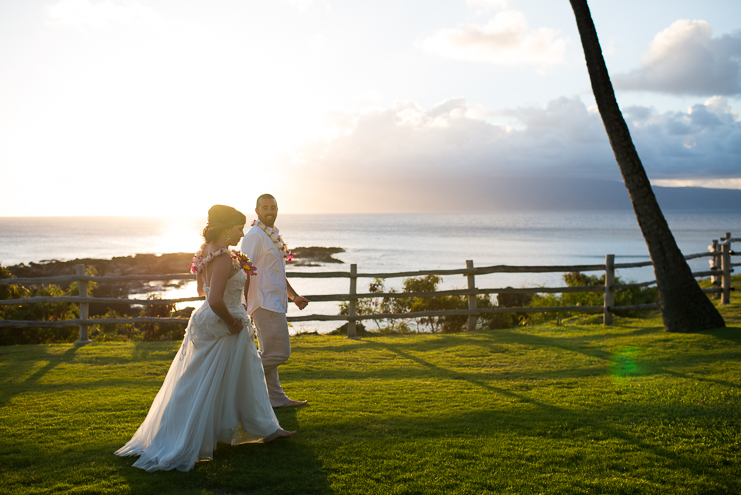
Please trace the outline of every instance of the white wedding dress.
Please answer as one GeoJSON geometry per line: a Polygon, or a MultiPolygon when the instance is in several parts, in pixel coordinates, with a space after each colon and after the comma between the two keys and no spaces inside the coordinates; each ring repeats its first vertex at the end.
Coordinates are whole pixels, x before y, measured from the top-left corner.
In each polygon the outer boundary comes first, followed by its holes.
{"type": "MultiPolygon", "coordinates": [[[[227,282],[224,300],[231,314],[243,320],[244,328],[239,334],[230,334],[225,323],[214,313],[206,300],[191,316],[182,345],[171,366],[146,418],[129,442],[114,454],[121,456],[141,456],[132,466],[151,471],[177,469],[181,471],[189,471],[197,461],[211,459],[217,440],[234,445],[249,442],[258,442],[277,431],[280,427],[270,403],[261,362],[254,344],[254,330],[242,305],[242,292],[247,276],[243,270],[239,270],[227,282]]],[[[205,291],[208,298],[209,287],[205,291]]]]}

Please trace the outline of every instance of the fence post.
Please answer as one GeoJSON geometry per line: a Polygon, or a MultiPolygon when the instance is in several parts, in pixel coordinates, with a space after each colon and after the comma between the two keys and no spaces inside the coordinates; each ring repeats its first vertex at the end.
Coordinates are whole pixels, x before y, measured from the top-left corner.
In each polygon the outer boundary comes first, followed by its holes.
{"type": "Polygon", "coordinates": [[[614,307],[615,297],[615,289],[614,291],[615,279],[614,254],[607,254],[605,260],[605,277],[604,300],[604,309],[603,324],[607,326],[613,325],[613,317],[612,308],[614,307]]]}
{"type": "MultiPolygon", "coordinates": [[[[79,340],[74,342],[77,344],[84,344],[91,343],[88,337],[88,326],[85,324],[79,324],[79,340]]],[[[88,320],[89,316],[89,302],[79,302],[79,320],[88,320]]],[[[87,280],[78,280],[78,294],[80,297],[87,298],[89,297],[88,284],[87,280]]],[[[76,264],[75,269],[76,275],[81,276],[85,275],[85,264],[76,264]]]]}
{"type": "MultiPolygon", "coordinates": [[[[467,327],[467,331],[472,331],[476,329],[477,322],[478,316],[474,315],[470,315],[468,319],[467,327]]],[[[476,294],[468,294],[468,310],[476,310],[477,308],[476,294]]],[[[475,277],[474,273],[467,273],[468,290],[472,290],[476,289],[475,282],[475,277]]],[[[466,260],[466,269],[474,269],[473,260],[466,260]]]]}
{"type": "MultiPolygon", "coordinates": [[[[721,249],[718,240],[712,240],[711,246],[707,247],[713,254],[709,262],[711,270],[719,270],[721,267],[721,249]]],[[[715,274],[711,276],[712,287],[716,288],[721,287],[722,276],[717,276],[719,275],[715,274]]],[[[716,292],[712,295],[714,299],[720,299],[721,297],[720,292],[716,292]]]]}
{"type": "Polygon", "coordinates": [[[726,235],[722,243],[722,251],[721,262],[723,275],[722,276],[722,295],[721,304],[725,305],[730,303],[731,279],[731,232],[725,234],[726,235]]]}
{"type": "Polygon", "coordinates": [[[357,313],[357,301],[356,297],[357,291],[357,264],[351,264],[350,269],[350,287],[349,294],[350,298],[349,302],[347,336],[350,339],[357,339],[356,332],[356,321],[354,318],[357,313]]]}

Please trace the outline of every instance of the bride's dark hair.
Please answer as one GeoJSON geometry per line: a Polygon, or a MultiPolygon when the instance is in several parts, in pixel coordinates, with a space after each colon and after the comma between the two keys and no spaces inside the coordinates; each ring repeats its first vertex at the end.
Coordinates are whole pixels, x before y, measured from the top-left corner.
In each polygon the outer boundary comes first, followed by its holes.
{"type": "Polygon", "coordinates": [[[207,225],[204,229],[202,235],[206,242],[211,242],[217,238],[221,233],[230,228],[237,225],[245,225],[247,220],[244,214],[232,207],[223,205],[213,205],[208,212],[208,221],[207,225]]]}

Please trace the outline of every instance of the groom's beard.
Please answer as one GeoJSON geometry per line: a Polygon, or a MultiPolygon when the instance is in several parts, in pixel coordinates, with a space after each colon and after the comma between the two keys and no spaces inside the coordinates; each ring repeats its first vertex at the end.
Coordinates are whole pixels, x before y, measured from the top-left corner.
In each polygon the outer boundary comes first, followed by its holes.
{"type": "Polygon", "coordinates": [[[265,225],[272,228],[274,225],[276,219],[276,215],[270,214],[268,214],[264,216],[258,215],[258,219],[265,225]]]}

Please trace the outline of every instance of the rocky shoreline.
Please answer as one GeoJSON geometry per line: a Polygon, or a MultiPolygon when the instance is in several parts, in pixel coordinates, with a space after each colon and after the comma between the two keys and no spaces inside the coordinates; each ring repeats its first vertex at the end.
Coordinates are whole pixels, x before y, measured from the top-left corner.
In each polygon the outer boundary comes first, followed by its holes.
{"type": "MultiPolygon", "coordinates": [[[[23,263],[7,267],[8,271],[16,277],[21,278],[48,277],[75,274],[75,265],[84,264],[88,267],[94,267],[98,276],[153,275],[161,275],[189,273],[189,268],[193,257],[193,253],[168,253],[163,255],[147,254],[137,254],[133,256],[115,257],[111,259],[102,259],[84,258],[67,261],[51,260],[39,262],[23,263]]],[[[172,280],[154,285],[145,281],[136,281],[107,283],[101,282],[95,292],[97,297],[115,297],[124,298],[131,294],[138,294],[159,291],[182,286],[188,282],[181,280],[172,280]]],[[[324,264],[344,262],[332,256],[345,251],[337,247],[298,247],[293,249],[294,259],[287,264],[290,266],[320,266],[324,264]]]]}

